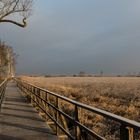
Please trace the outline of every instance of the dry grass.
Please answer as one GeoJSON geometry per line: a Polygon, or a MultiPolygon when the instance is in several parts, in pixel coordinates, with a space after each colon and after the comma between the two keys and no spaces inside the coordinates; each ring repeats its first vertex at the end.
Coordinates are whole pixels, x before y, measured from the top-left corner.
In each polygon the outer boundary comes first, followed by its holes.
{"type": "Polygon", "coordinates": [[[0,78],[0,83],[4,80],[1,76],[0,78]]]}
{"type": "MultiPolygon", "coordinates": [[[[140,109],[139,111],[140,105],[140,78],[136,77],[87,77],[89,78],[83,77],[73,77],[57,78],[50,77],[52,78],[36,77],[22,77],[23,79],[28,81],[34,84],[47,89],[51,91],[57,92],[57,93],[78,101],[98,108],[103,109],[121,116],[140,122],[140,109]]],[[[94,129],[97,132],[107,137],[108,129],[113,129],[114,126],[107,128],[106,127],[106,125],[110,123],[112,124],[112,122],[106,121],[105,122],[104,118],[98,115],[92,114],[88,112],[81,112],[82,121],[82,122],[90,128],[94,129]],[[105,128],[105,129],[99,129],[101,128],[105,128]],[[103,131],[101,130],[106,130],[107,131],[103,131]],[[96,128],[95,126],[96,123],[96,128]]],[[[65,106],[66,110],[70,110],[70,105],[69,107],[65,106]]],[[[114,129],[113,134],[115,131],[114,129]]]]}

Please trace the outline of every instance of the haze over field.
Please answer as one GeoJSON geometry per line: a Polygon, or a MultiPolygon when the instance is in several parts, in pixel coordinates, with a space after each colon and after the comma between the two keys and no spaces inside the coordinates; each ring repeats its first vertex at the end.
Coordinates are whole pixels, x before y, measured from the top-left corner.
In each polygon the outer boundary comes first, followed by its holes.
{"type": "Polygon", "coordinates": [[[122,0],[124,1],[119,0],[115,1],[109,0],[104,1],[92,0],[58,0],[60,1],[52,0],[35,1],[33,14],[29,22],[29,26],[25,29],[18,28],[12,25],[5,24],[1,24],[0,28],[0,32],[1,40],[5,41],[14,48],[15,52],[19,54],[17,69],[17,73],[22,74],[69,74],[77,73],[80,71],[85,71],[91,73],[98,73],[102,70],[107,74],[117,74],[131,72],[140,72],[140,54],[139,56],[140,48],[140,0],[122,0]]]}

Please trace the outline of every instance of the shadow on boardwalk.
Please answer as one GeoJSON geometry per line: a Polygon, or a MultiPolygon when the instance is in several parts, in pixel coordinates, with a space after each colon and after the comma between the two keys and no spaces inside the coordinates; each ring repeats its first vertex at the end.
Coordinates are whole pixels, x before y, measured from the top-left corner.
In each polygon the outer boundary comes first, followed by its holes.
{"type": "Polygon", "coordinates": [[[50,128],[43,119],[39,116],[38,112],[34,109],[24,96],[21,95],[21,94],[17,88],[15,83],[11,82],[9,82],[6,91],[0,114],[0,140],[58,140],[58,137],[55,135],[54,134],[50,128]]]}
{"type": "Polygon", "coordinates": [[[42,128],[34,127],[26,125],[16,123],[6,122],[0,122],[0,124],[1,124],[8,127],[10,126],[24,129],[29,130],[35,131],[38,132],[46,133],[54,135],[51,131],[47,131],[46,128],[42,128]]]}
{"type": "Polygon", "coordinates": [[[0,139],[3,140],[25,140],[22,138],[16,137],[5,135],[0,135],[0,139]]]}

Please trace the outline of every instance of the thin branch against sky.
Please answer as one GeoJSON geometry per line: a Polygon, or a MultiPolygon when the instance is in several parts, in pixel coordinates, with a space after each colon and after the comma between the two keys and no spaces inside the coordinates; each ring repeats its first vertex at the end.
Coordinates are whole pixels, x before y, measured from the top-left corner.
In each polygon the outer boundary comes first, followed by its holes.
{"type": "Polygon", "coordinates": [[[0,0],[0,23],[11,23],[21,27],[26,27],[27,23],[26,22],[27,18],[31,15],[32,8],[31,10],[32,6],[33,0],[0,0]],[[10,18],[13,16],[16,16],[14,15],[19,16],[22,18],[22,23],[17,21],[18,20],[14,19],[10,18]]]}

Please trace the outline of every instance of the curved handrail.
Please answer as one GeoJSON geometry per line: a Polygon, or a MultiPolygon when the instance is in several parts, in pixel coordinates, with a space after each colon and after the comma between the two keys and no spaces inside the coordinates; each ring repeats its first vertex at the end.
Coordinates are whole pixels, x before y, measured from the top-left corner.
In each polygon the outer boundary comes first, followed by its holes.
{"type": "MultiPolygon", "coordinates": [[[[24,80],[15,79],[18,84],[23,85],[23,83],[25,87],[28,91],[28,88],[25,86],[27,86],[31,87],[35,89],[38,89],[39,93],[41,91],[43,91],[43,93],[46,93],[54,96],[58,98],[59,99],[61,99],[70,103],[74,105],[75,105],[76,108],[81,108],[86,110],[97,114],[98,115],[100,115],[104,117],[117,122],[121,124],[122,128],[127,129],[125,128],[129,127],[135,130],[139,131],[140,129],[140,123],[123,117],[117,115],[104,110],[93,107],[90,106],[73,100],[58,94],[47,90],[34,85],[24,80]]],[[[63,112],[51,104],[46,102],[48,104],[57,111],[62,114],[69,119],[73,119],[72,118],[63,112]]],[[[90,130],[81,124],[76,120],[73,122],[78,126],[83,128],[89,132],[90,130]]],[[[45,102],[46,101],[34,93],[32,93],[36,95],[35,96],[39,98],[45,102]]],[[[92,133],[91,131],[90,135],[92,133]]],[[[123,136],[122,140],[124,138],[123,136]]],[[[101,139],[103,139],[102,137],[101,139]]]]}

